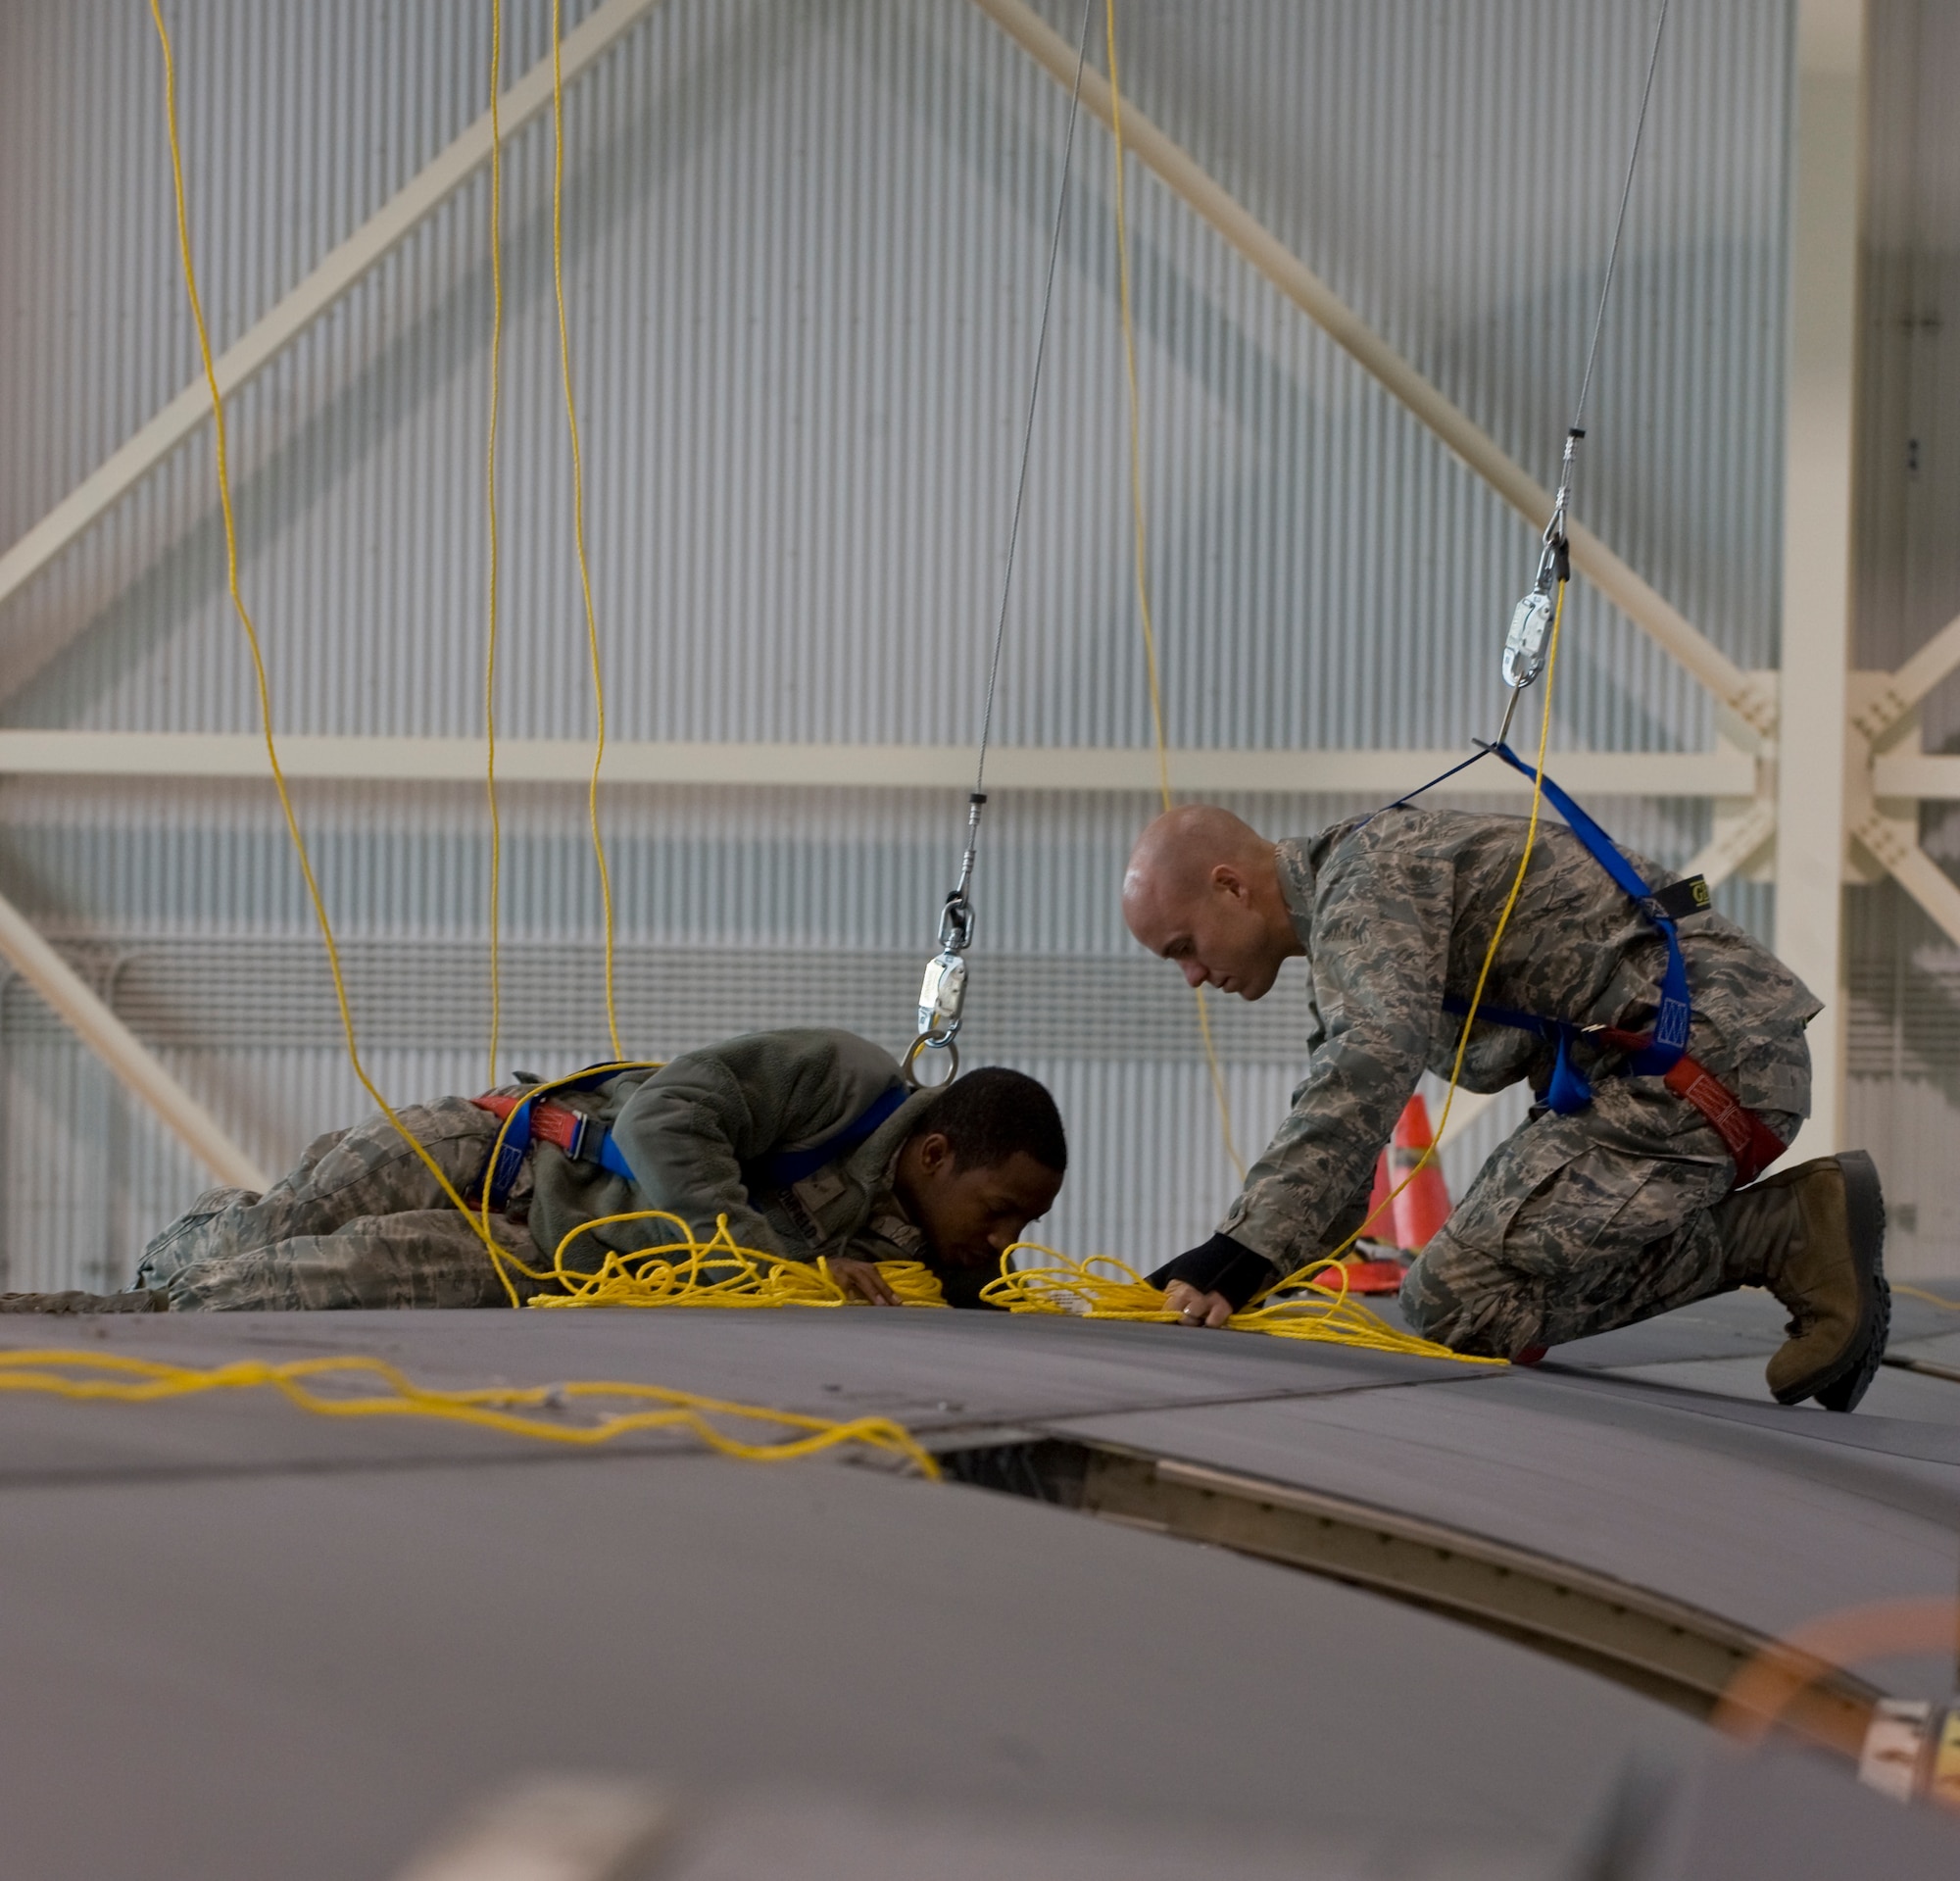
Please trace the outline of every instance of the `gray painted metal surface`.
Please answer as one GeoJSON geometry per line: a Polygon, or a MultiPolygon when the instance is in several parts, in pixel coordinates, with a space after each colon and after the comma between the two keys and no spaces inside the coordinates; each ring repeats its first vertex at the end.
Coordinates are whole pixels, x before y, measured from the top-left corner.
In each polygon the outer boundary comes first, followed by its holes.
{"type": "MultiPolygon", "coordinates": [[[[935,1442],[981,1443],[1018,1432],[1096,1438],[1405,1510],[1649,1586],[1767,1634],[1860,1599],[1951,1592],[1960,1579],[1960,1423],[1860,1413],[1849,1416],[1624,1379],[1607,1370],[1484,1367],[1301,1343],[1042,1317],[862,1312],[629,1312],[184,1315],[0,1322],[0,1343],[38,1346],[81,1326],[107,1350],[204,1363],[344,1353],[378,1353],[431,1383],[621,1377],[820,1414],[890,1413],[935,1442]]],[[[224,1396],[174,1403],[144,1411],[28,1400],[5,1406],[15,1432],[0,1479],[24,1482],[267,1462],[294,1446],[320,1460],[500,1454],[502,1442],[476,1433],[390,1420],[340,1425],[224,1396]]]]}
{"type": "MultiPolygon", "coordinates": [[[[1054,1816],[1221,1836],[1304,1836],[1430,1872],[1547,1859],[1583,1837],[1630,1756],[1678,1766],[1702,1739],[1697,1727],[1573,1670],[1362,1594],[1005,1499],[841,1466],[749,1467],[664,1451],[572,1457],[467,1433],[327,1423],[242,1400],[135,1409],[8,1400],[0,1415],[14,1539],[0,1662],[10,1695],[0,1764],[12,1848],[40,1876],[158,1875],[382,1874],[484,1790],[541,1767],[650,1774],[698,1798],[756,1783],[830,1791],[847,1809],[985,1810],[1004,1827],[1054,1816]],[[78,1809],[68,1799],[78,1767],[141,1771],[78,1809]],[[1194,1651],[1194,1624],[1220,1637],[1194,1651]]],[[[1291,1362],[1193,1354],[1181,1385],[1152,1380],[1151,1343],[1099,1336],[1117,1329],[818,1316],[594,1314],[566,1320],[481,1313],[163,1322],[110,1330],[106,1350],[269,1357],[352,1343],[392,1352],[425,1376],[594,1368],[849,1408],[877,1402],[944,1422],[921,1393],[958,1389],[990,1413],[1185,1395],[1270,1384],[1291,1362]]],[[[1383,1375],[1368,1361],[1312,1367],[1319,1388],[1355,1388],[1383,1375]]]]}
{"type": "MultiPolygon", "coordinates": [[[[277,1401],[233,1394],[140,1407],[0,1399],[0,1497],[12,1518],[0,1665],[9,1693],[0,1768],[12,1847],[40,1875],[166,1874],[386,1874],[470,1804],[543,1768],[645,1776],[739,1830],[744,1806],[778,1817],[810,1785],[860,1834],[865,1813],[930,1841],[935,1823],[980,1809],[1006,1844],[1218,1836],[1222,1873],[1285,1836],[1332,1873],[1390,1860],[1408,1873],[1528,1872],[1573,1858],[1632,1760],[1678,1772],[1707,1740],[1700,1728],[1608,1683],[1496,1638],[1327,1581],[1017,1501],[832,1462],[765,1469],[706,1459],[664,1436],[575,1455],[445,1425],[314,1419],[277,1401]],[[141,1771],[73,1806],[76,1767],[141,1771]]],[[[1960,1462],[1922,1460],[1952,1428],[1750,1408],[1570,1370],[1558,1378],[1258,1340],[1067,1320],[843,1312],[225,1315],[0,1323],[0,1341],[211,1361],[373,1352],[431,1384],[612,1376],[829,1412],[890,1411],[941,1445],[1039,1432],[1087,1435],[1324,1488],[1568,1560],[1765,1629],[1838,1604],[1951,1587],[1960,1462]]]]}

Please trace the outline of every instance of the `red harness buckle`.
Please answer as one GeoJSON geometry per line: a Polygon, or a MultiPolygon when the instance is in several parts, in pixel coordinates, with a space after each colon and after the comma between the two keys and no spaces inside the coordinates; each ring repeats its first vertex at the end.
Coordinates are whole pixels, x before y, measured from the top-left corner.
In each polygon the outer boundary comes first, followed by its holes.
{"type": "MultiPolygon", "coordinates": [[[[530,1102],[528,1114],[529,1137],[550,1143],[574,1160],[579,1158],[591,1119],[570,1108],[544,1101],[530,1102]]],[[[505,1120],[527,1100],[519,1095],[491,1094],[471,1099],[470,1103],[505,1120]]]]}
{"type": "Polygon", "coordinates": [[[1753,1111],[1742,1105],[1726,1086],[1695,1060],[1685,1054],[1663,1076],[1663,1082],[1701,1113],[1722,1138],[1736,1163],[1738,1187],[1754,1182],[1788,1148],[1753,1111]]]}

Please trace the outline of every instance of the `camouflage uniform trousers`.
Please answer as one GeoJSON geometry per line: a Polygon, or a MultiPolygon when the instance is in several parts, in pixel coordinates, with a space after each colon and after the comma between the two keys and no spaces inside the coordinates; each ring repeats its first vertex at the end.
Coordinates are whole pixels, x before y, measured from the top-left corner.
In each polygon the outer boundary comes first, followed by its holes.
{"type": "MultiPolygon", "coordinates": [[[[205,1192],[187,1213],[151,1243],[138,1269],[137,1285],[166,1291],[172,1310],[282,1310],[502,1307],[509,1301],[481,1240],[386,1117],[378,1115],[354,1128],[317,1138],[294,1170],[263,1195],[225,1187],[205,1192]]],[[[397,1113],[466,1200],[478,1189],[500,1119],[458,1096],[397,1113]]],[[[522,1224],[492,1213],[491,1232],[521,1261],[537,1266],[536,1249],[522,1224]]],[[[528,1159],[513,1199],[520,1201],[530,1185],[528,1159]]],[[[535,1290],[514,1274],[520,1296],[535,1290]]]]}
{"type": "MultiPolygon", "coordinates": [[[[1510,1358],[1534,1346],[1554,1346],[1640,1320],[1737,1287],[1741,1277],[1730,1271],[1712,1210],[1734,1187],[1736,1168],[1720,1137],[1699,1112],[1654,1080],[1608,1077],[1595,1082],[1593,1104],[1571,1116],[1536,1110],[1487,1163],[1464,1198],[1405,1275],[1399,1300],[1410,1326],[1425,1336],[1464,1353],[1510,1358]]],[[[1766,1125],[1788,1145],[1800,1125],[1796,1114],[1759,1112],[1766,1125]]]]}

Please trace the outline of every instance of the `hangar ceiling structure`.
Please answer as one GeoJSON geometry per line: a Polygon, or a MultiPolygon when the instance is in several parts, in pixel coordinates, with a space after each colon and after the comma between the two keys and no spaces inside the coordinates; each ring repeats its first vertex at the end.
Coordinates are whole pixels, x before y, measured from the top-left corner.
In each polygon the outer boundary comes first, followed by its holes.
{"type": "MultiPolygon", "coordinates": [[[[667,1009],[694,967],[736,1013],[830,1016],[877,1032],[941,872],[935,806],[970,763],[960,714],[1008,482],[999,470],[1072,61],[1058,11],[1004,1],[803,10],[612,0],[568,12],[571,254],[585,397],[619,421],[596,445],[602,587],[626,724],[607,766],[625,851],[643,842],[639,978],[662,1050],[692,1041],[667,1009]]],[[[1614,12],[1509,1],[1470,12],[1405,6],[1139,10],[1127,131],[1138,169],[1147,422],[1178,788],[1225,797],[1267,823],[1319,821],[1402,787],[1471,732],[1543,491],[1601,247],[1640,34],[1614,12]],[[1497,125],[1479,73],[1543,78],[1555,110],[1497,125]]],[[[1857,385],[1901,382],[1886,344],[1937,345],[1937,281],[1874,260],[1865,318],[1855,300],[1861,224],[1917,257],[1944,204],[1902,109],[1866,160],[1866,93],[1899,102],[1956,57],[1936,9],[1837,0],[1725,9],[1683,1],[1659,78],[1656,160],[1636,197],[1627,307],[1609,334],[1596,451],[1581,488],[1574,643],[1590,649],[1559,728],[1558,775],[1582,796],[1613,795],[1625,839],[1731,884],[1725,902],[1838,1001],[1820,1045],[1819,1144],[1864,1132],[1903,1089],[1942,1119],[1960,1061],[1903,1065],[1908,975],[1923,1006],[1945,996],[1960,909],[1936,837],[1960,785],[1937,717],[1960,648],[1953,580],[1872,601],[1873,496],[1899,458],[1857,385]],[[1838,885],[1883,875],[1911,898],[1865,919],[1838,885]],[[1920,297],[1903,327],[1870,310],[1898,291],[1920,297]],[[1896,984],[1859,1027],[1886,953],[1896,984]]],[[[351,1100],[320,1063],[317,986],[284,890],[224,886],[279,869],[246,794],[261,761],[212,591],[205,394],[192,378],[157,204],[153,49],[117,9],[22,11],[9,239],[50,277],[12,317],[10,383],[30,461],[10,477],[0,581],[7,951],[17,972],[143,1090],[181,1147],[90,1074],[25,993],[9,1097],[50,1177],[6,1227],[18,1277],[101,1271],[186,1199],[199,1162],[233,1175],[275,1163],[351,1100]],[[100,91],[95,151],[65,144],[47,115],[80,71],[100,91]],[[86,1223],[61,1192],[106,1153],[125,1161],[86,1223]],[[66,260],[52,204],[114,207],[66,260]],[[142,335],[92,394],[103,348],[142,335]]],[[[393,56],[372,36],[210,4],[181,25],[193,210],[246,451],[247,582],[265,597],[287,759],[325,828],[336,916],[373,956],[356,1002],[389,1077],[470,1082],[453,989],[471,974],[471,564],[482,298],[482,58],[459,16],[393,56]],[[279,92],[281,57],[331,79],[311,99],[279,92]]],[[[1009,647],[1004,935],[990,1050],[1042,1062],[1097,1122],[1067,1224],[1112,1249],[1208,1213],[1220,1158],[1194,1148],[1168,1191],[1133,1181],[1178,1136],[1194,1028],[1091,905],[1150,786],[1117,546],[1106,138],[1086,149],[1068,230],[1054,401],[1037,435],[1031,572],[1009,647]]],[[[584,882],[552,836],[587,751],[562,622],[559,467],[535,364],[514,363],[508,507],[527,518],[512,584],[530,619],[500,775],[536,787],[518,817],[519,944],[536,946],[532,1060],[575,1062],[591,974],[584,882]]],[[[516,9],[506,101],[515,277],[536,286],[535,205],[549,72],[538,8],[516,9]]],[[[1283,1102],[1295,1016],[1219,1015],[1236,1099],[1254,1137],[1283,1102]]],[[[1960,1194],[1932,1157],[1886,1175],[1924,1219],[1922,1262],[1960,1268],[1960,1194]]],[[[1886,410],[1936,481],[1952,456],[1909,371],[1886,410]]],[[[1458,1167],[1506,1121],[1500,1106],[1463,1132],[1458,1167]]]]}

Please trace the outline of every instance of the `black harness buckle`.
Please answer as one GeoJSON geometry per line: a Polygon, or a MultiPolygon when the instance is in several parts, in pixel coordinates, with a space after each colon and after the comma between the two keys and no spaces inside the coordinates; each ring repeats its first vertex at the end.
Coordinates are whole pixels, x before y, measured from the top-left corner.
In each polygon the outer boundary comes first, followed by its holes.
{"type": "Polygon", "coordinates": [[[1694,874],[1653,892],[1647,898],[1650,912],[1667,920],[1680,921],[1712,909],[1712,892],[1702,875],[1694,874]]]}

